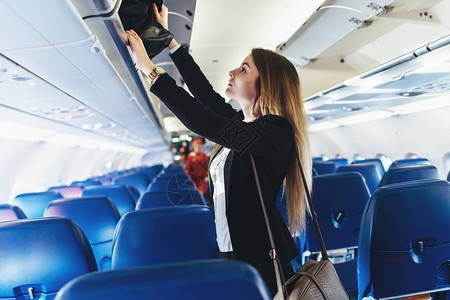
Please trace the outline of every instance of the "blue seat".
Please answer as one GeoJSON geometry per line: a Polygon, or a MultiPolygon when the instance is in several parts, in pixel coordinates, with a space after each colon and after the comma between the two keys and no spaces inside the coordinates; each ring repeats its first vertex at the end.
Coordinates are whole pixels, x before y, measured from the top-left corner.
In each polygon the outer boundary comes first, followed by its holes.
{"type": "Polygon", "coordinates": [[[383,176],[379,186],[381,187],[390,184],[404,182],[409,181],[429,179],[440,179],[440,175],[438,170],[435,166],[431,165],[409,165],[411,166],[406,166],[390,167],[388,171],[383,176]]]}
{"type": "Polygon", "coordinates": [[[195,204],[200,205],[207,205],[201,193],[196,189],[175,189],[173,190],[161,191],[149,192],[145,193],[139,200],[136,206],[136,210],[177,205],[191,205],[195,204]]]}
{"type": "MultiPolygon", "coordinates": [[[[351,249],[357,247],[359,230],[362,215],[365,206],[370,197],[370,193],[363,177],[360,173],[354,172],[339,173],[317,176],[313,178],[313,184],[312,199],[321,230],[327,249],[327,250],[340,249],[351,249]]],[[[349,294],[356,294],[357,286],[356,259],[351,257],[344,262],[335,264],[338,274],[341,278],[345,288],[349,294]]],[[[312,219],[308,216],[307,221],[306,237],[308,250],[313,253],[321,251],[312,219]]]]}
{"type": "Polygon", "coordinates": [[[137,299],[151,299],[216,300],[242,299],[261,300],[272,300],[271,295],[259,273],[251,266],[237,260],[202,260],[179,263],[108,271],[84,275],[68,283],[58,294],[56,300],[76,300],[85,299],[108,300],[137,299]]]}
{"type": "Polygon", "coordinates": [[[71,183],[71,186],[76,185],[80,186],[84,188],[91,186],[100,186],[102,185],[100,181],[98,180],[90,179],[92,180],[75,181],[71,183]]]}
{"type": "Polygon", "coordinates": [[[19,206],[28,218],[39,218],[43,217],[46,208],[49,203],[54,200],[64,198],[60,193],[52,192],[40,192],[38,193],[28,193],[17,195],[14,199],[12,204],[19,206]]]}
{"type": "Polygon", "coordinates": [[[370,163],[365,163],[367,164],[355,164],[344,166],[339,167],[336,172],[338,173],[345,172],[357,172],[361,174],[364,178],[366,182],[366,183],[371,195],[377,189],[381,180],[381,176],[376,166],[375,165],[370,163]]]}
{"type": "Polygon", "coordinates": [[[157,176],[154,180],[167,180],[173,178],[184,179],[189,178],[189,177],[186,172],[182,171],[184,172],[170,173],[162,173],[157,176]]]}
{"type": "Polygon", "coordinates": [[[380,174],[380,176],[383,176],[385,172],[385,169],[381,160],[382,159],[375,158],[373,159],[368,159],[360,160],[352,162],[352,164],[362,164],[371,163],[375,165],[380,174]]]}
{"type": "Polygon", "coordinates": [[[338,158],[334,159],[331,159],[328,161],[333,162],[335,163],[337,168],[341,166],[345,166],[350,164],[350,161],[348,159],[344,158],[338,158]]]}
{"type": "Polygon", "coordinates": [[[7,204],[2,204],[1,206],[0,204],[0,222],[14,220],[24,219],[27,217],[19,206],[7,204]]]}
{"type": "MultiPolygon", "coordinates": [[[[316,213],[327,248],[328,249],[338,249],[358,246],[358,236],[361,217],[365,206],[370,197],[369,191],[362,175],[356,172],[341,173],[322,175],[313,178],[313,184],[312,199],[316,213]]],[[[320,251],[320,246],[317,239],[315,230],[312,224],[312,219],[308,218],[308,224],[306,233],[310,252],[316,252],[320,251]]]]}
{"type": "Polygon", "coordinates": [[[182,171],[184,172],[184,167],[182,165],[178,164],[170,164],[170,165],[166,167],[163,171],[165,173],[176,173],[182,171]]]}
{"type": "Polygon", "coordinates": [[[149,178],[146,174],[141,172],[140,172],[135,173],[130,175],[126,175],[118,177],[113,180],[113,184],[118,185],[123,185],[132,186],[136,188],[139,192],[141,195],[147,191],[148,186],[151,182],[149,178]]]}
{"type": "Polygon", "coordinates": [[[316,171],[313,167],[312,169],[312,176],[318,176],[319,175],[317,171],[317,169],[316,171]]]}
{"type": "Polygon", "coordinates": [[[148,167],[144,167],[138,168],[138,171],[147,174],[147,175],[151,181],[152,180],[156,177],[157,177],[159,173],[164,169],[163,165],[153,165],[155,166],[148,167]]]}
{"type": "Polygon", "coordinates": [[[403,159],[394,161],[391,165],[390,168],[393,168],[401,166],[421,165],[431,165],[431,163],[428,159],[424,158],[417,158],[413,159],[403,159]]]}
{"type": "Polygon", "coordinates": [[[141,195],[140,193],[135,187],[131,186],[127,186],[129,190],[133,197],[135,203],[137,203],[137,202],[139,199],[141,195]]]}
{"type": "Polygon", "coordinates": [[[95,180],[100,181],[101,185],[110,185],[112,182],[112,178],[108,175],[102,175],[104,176],[91,177],[86,180],[95,180]]]}
{"type": "Polygon", "coordinates": [[[319,175],[330,174],[335,172],[337,167],[336,168],[336,163],[328,161],[325,161],[321,162],[315,162],[313,163],[313,167],[317,172],[319,175]]]}
{"type": "Polygon", "coordinates": [[[191,206],[176,206],[142,210],[127,213],[119,222],[115,233],[113,245],[112,268],[116,269],[147,265],[200,259],[217,258],[218,252],[214,220],[214,215],[211,209],[205,206],[193,205],[191,206]]]}
{"type": "Polygon", "coordinates": [[[83,189],[83,187],[74,185],[75,186],[55,186],[48,189],[48,191],[53,192],[59,193],[65,198],[69,198],[80,197],[82,193],[83,189]]]}
{"type": "Polygon", "coordinates": [[[109,186],[93,187],[85,189],[82,194],[83,197],[88,196],[103,196],[107,197],[112,200],[118,211],[121,217],[126,213],[135,209],[135,201],[133,197],[129,188],[123,185],[111,185],[109,186]]]}
{"type": "Polygon", "coordinates": [[[48,206],[45,213],[45,217],[64,217],[72,219],[80,226],[90,243],[97,262],[98,270],[111,269],[112,240],[116,225],[120,218],[120,216],[114,204],[109,198],[102,196],[90,196],[80,198],[57,200],[51,202],[48,206]]]}
{"type": "Polygon", "coordinates": [[[196,189],[196,187],[192,180],[191,181],[188,177],[184,178],[173,177],[165,179],[167,178],[161,179],[157,178],[154,182],[152,182],[148,188],[148,191],[161,191],[177,189],[196,189]]]}
{"type": "Polygon", "coordinates": [[[366,296],[377,298],[398,297],[402,295],[420,293],[437,289],[450,288],[450,237],[449,233],[450,223],[450,183],[443,180],[424,180],[390,185],[378,189],[371,198],[365,209],[361,224],[359,243],[358,273],[359,299],[366,296]]]}
{"type": "Polygon", "coordinates": [[[71,280],[81,275],[98,270],[95,259],[88,241],[80,228],[74,221],[64,218],[38,218],[4,222],[0,223],[0,243],[1,247],[0,272],[0,298],[9,300],[24,299],[44,299],[51,300],[62,287],[71,280]]]}

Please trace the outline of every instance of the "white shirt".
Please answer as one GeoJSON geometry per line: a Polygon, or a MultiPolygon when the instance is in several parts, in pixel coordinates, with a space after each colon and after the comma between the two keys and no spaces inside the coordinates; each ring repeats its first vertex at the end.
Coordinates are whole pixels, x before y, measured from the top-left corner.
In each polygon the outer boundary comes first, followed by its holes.
{"type": "Polygon", "coordinates": [[[214,193],[213,197],[215,217],[216,229],[217,241],[219,248],[220,252],[229,252],[233,251],[230,236],[226,214],[226,202],[225,195],[224,174],[224,170],[225,162],[230,151],[230,149],[226,148],[222,148],[213,160],[210,165],[210,172],[214,187],[214,193]]]}

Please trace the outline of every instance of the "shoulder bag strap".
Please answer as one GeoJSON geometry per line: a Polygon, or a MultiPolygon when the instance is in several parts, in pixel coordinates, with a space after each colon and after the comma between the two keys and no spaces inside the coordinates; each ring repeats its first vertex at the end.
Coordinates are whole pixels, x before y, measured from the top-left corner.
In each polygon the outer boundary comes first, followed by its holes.
{"type": "Polygon", "coordinates": [[[307,184],[304,174],[304,172],[298,155],[296,151],[296,156],[299,167],[301,171],[302,179],[305,190],[306,195],[310,209],[312,217],[313,218],[317,236],[319,241],[323,260],[328,259],[329,259],[326,249],[325,245],[321,232],[320,228],[314,208],[310,193],[307,184]]]}
{"type": "MultiPolygon", "coordinates": [[[[284,278],[279,259],[276,253],[274,241],[267,213],[264,202],[257,171],[253,156],[250,153],[250,158],[255,177],[257,187],[264,216],[268,232],[271,249],[269,254],[274,264],[278,289],[278,290],[283,292],[284,297],[286,300],[287,294],[286,287],[284,278]]],[[[325,246],[318,221],[316,215],[309,191],[306,181],[301,163],[298,155],[296,151],[296,158],[301,172],[303,184],[305,189],[305,192],[314,222],[317,235],[320,244],[322,256],[323,260],[329,259],[325,246]]]]}
{"type": "Polygon", "coordinates": [[[284,277],[281,266],[281,263],[278,257],[275,249],[275,245],[267,213],[265,206],[261,189],[259,179],[254,160],[252,155],[250,153],[250,158],[252,165],[255,177],[257,187],[265,221],[268,232],[271,249],[269,255],[274,265],[275,272],[278,290],[279,292],[282,291],[284,299],[287,299],[287,292],[284,277]]]}

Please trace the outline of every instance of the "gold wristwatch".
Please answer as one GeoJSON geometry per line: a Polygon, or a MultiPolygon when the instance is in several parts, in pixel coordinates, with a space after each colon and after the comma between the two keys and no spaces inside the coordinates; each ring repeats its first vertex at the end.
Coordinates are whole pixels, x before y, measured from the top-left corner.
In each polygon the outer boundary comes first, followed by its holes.
{"type": "Polygon", "coordinates": [[[152,84],[156,78],[165,73],[167,72],[163,69],[159,67],[155,67],[152,72],[148,75],[148,81],[152,84]]]}

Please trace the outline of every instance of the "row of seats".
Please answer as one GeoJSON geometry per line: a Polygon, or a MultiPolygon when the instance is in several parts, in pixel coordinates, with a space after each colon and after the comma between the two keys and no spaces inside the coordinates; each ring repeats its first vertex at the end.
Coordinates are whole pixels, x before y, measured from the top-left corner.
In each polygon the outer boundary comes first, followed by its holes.
{"type": "Polygon", "coordinates": [[[364,178],[371,194],[378,188],[388,184],[414,180],[427,179],[440,179],[441,177],[437,168],[431,164],[429,160],[422,158],[415,159],[405,159],[394,161],[385,173],[382,163],[380,159],[370,159],[352,162],[350,165],[348,159],[337,159],[326,161],[314,161],[313,166],[317,173],[316,176],[320,175],[331,174],[346,172],[359,172],[364,178]]]}
{"type": "MultiPolygon", "coordinates": [[[[197,259],[217,258],[218,251],[214,227],[214,215],[210,208],[200,204],[204,204],[203,198],[197,190],[189,189],[180,189],[163,191],[159,190],[146,192],[139,202],[138,210],[126,213],[121,217],[119,211],[113,201],[104,196],[87,196],[76,198],[52,200],[43,214],[47,218],[40,218],[2,223],[3,227],[17,226],[17,222],[23,222],[22,232],[16,234],[21,239],[32,240],[28,234],[28,226],[45,227],[55,219],[66,220],[73,219],[76,223],[70,221],[79,231],[83,232],[83,248],[88,243],[96,263],[95,269],[104,270],[111,267],[115,269],[128,267],[197,259]],[[166,197],[166,202],[159,200],[159,195],[166,197]],[[154,209],[142,209],[150,206],[154,209]]],[[[50,293],[45,287],[54,284],[42,284],[37,288],[31,283],[36,282],[44,283],[57,277],[57,273],[40,280],[42,273],[33,274],[33,269],[27,277],[21,279],[25,280],[18,291],[15,286],[8,285],[10,294],[13,293],[15,297],[23,295],[44,294],[51,299],[57,291],[56,284],[50,293]]],[[[42,241],[46,245],[39,253],[39,257],[43,264],[50,257],[53,247],[57,247],[58,242],[54,235],[48,236],[40,234],[36,231],[31,234],[42,241]],[[49,253],[46,257],[42,252],[49,253]]],[[[117,188],[117,186],[95,186],[84,189],[82,193],[98,189],[117,188]]],[[[176,174],[177,179],[183,179],[180,168],[174,168],[172,175],[176,174]]],[[[167,168],[160,180],[174,178],[167,168]]],[[[80,250],[80,246],[72,245],[68,242],[64,241],[66,248],[73,247],[80,250]]],[[[66,257],[65,261],[78,263],[76,258],[66,257]]],[[[66,272],[67,276],[78,276],[80,272],[66,272]]],[[[12,245],[20,239],[7,241],[10,236],[3,241],[12,245]]],[[[30,249],[30,245],[19,245],[14,246],[30,249]]],[[[67,255],[81,256],[70,250],[67,255]]],[[[33,257],[33,253],[29,253],[28,264],[33,257]]],[[[0,297],[6,297],[13,296],[1,293],[0,297]]],[[[259,284],[259,288],[264,287],[263,291],[267,292],[264,285],[259,284]]],[[[248,265],[240,268],[248,269],[248,265]]],[[[51,273],[54,268],[46,271],[51,273]]],[[[261,278],[256,278],[261,282],[261,278]]],[[[20,254],[25,257],[24,253],[20,254]]]]}
{"type": "MultiPolygon", "coordinates": [[[[404,189],[405,197],[402,205],[408,206],[407,198],[413,199],[411,192],[416,184],[424,182],[424,189],[434,190],[436,184],[445,186],[442,192],[430,192],[429,198],[440,196],[441,201],[436,203],[435,209],[446,211],[447,216],[450,215],[450,201],[448,189],[448,182],[439,180],[439,174],[436,168],[428,164],[420,165],[402,165],[396,163],[387,171],[381,184],[377,185],[371,190],[369,186],[369,181],[363,177],[368,176],[358,166],[370,167],[366,169],[374,170],[374,166],[369,164],[356,164],[339,167],[340,171],[330,174],[314,176],[313,181],[312,199],[326,245],[329,250],[337,250],[330,252],[332,257],[334,252],[344,256],[344,262],[335,265],[337,271],[340,276],[344,286],[350,295],[357,297],[358,291],[363,293],[358,287],[358,274],[362,274],[368,266],[361,267],[361,271],[357,272],[357,264],[360,251],[361,236],[369,237],[373,231],[360,232],[360,226],[369,202],[380,193],[389,191],[391,187],[405,185],[404,189]]],[[[297,238],[298,245],[303,255],[296,259],[303,263],[310,254],[319,254],[320,248],[312,220],[308,217],[305,235],[297,238]]],[[[404,212],[397,211],[409,220],[409,229],[402,229],[394,232],[401,235],[403,230],[410,231],[419,226],[427,226],[427,222],[422,222],[420,216],[410,218],[405,207],[404,212]]],[[[282,212],[287,223],[285,196],[280,193],[277,199],[277,206],[282,212]]],[[[423,206],[422,211],[427,205],[429,200],[422,195],[417,194],[423,206]]],[[[385,230],[389,230],[390,225],[395,229],[395,223],[384,223],[382,214],[380,223],[386,224],[385,230]]],[[[442,269],[449,268],[445,264],[445,259],[450,260],[450,255],[444,259],[440,258],[444,265],[442,269]]],[[[442,278],[449,278],[449,269],[447,269],[445,276],[439,273],[442,278]]],[[[421,212],[416,205],[417,214],[421,212]]],[[[428,211],[430,217],[435,213],[428,211]]],[[[396,291],[391,285],[390,291],[396,291]]],[[[395,197],[391,200],[384,201],[396,201],[395,197]]],[[[449,235],[446,242],[450,242],[449,235]]],[[[415,274],[420,274],[418,270],[415,274]]]]}
{"type": "MultiPolygon", "coordinates": [[[[38,212],[32,217],[66,217],[75,221],[84,231],[94,251],[99,270],[111,269],[111,258],[113,233],[120,218],[128,212],[141,209],[167,206],[196,204],[205,205],[203,197],[183,171],[177,168],[175,172],[165,171],[162,176],[155,178],[152,186],[162,182],[164,183],[171,182],[190,183],[189,188],[179,188],[174,184],[168,185],[160,185],[157,189],[144,193],[136,205],[128,186],[122,185],[115,185],[105,186],[93,185],[82,190],[82,197],[70,198],[66,199],[52,192],[28,194],[16,197],[21,206],[27,208],[27,213],[31,208],[38,212]],[[34,208],[35,204],[39,204],[39,209],[34,208]],[[43,207],[47,204],[46,209],[43,207]]],[[[18,212],[19,207],[14,206],[18,212]]]]}
{"type": "MultiPolygon", "coordinates": [[[[127,268],[133,266],[138,266],[163,262],[165,263],[181,261],[188,259],[195,259],[212,258],[207,255],[215,255],[212,257],[217,257],[217,246],[215,242],[215,231],[211,233],[214,235],[213,239],[210,233],[203,235],[198,233],[206,228],[213,228],[214,217],[208,219],[208,214],[212,214],[209,208],[196,205],[186,205],[182,207],[176,206],[167,206],[167,204],[192,204],[190,203],[168,201],[164,207],[141,210],[128,213],[121,220],[117,226],[116,234],[113,241],[114,249],[111,262],[113,269],[118,268],[127,268]],[[191,215],[194,216],[194,220],[205,220],[200,228],[193,228],[190,234],[195,235],[195,243],[199,244],[205,248],[211,250],[209,254],[206,251],[200,255],[195,247],[190,248],[191,239],[189,239],[189,234],[184,234],[184,230],[193,226],[186,218],[191,215]],[[158,222],[168,222],[167,231],[160,235],[158,222]],[[151,242],[153,237],[157,241],[164,241],[163,245],[151,242]],[[166,239],[174,236],[173,240],[168,241],[168,247],[166,248],[166,239]],[[179,227],[171,227],[170,222],[175,222],[179,227]],[[141,232],[135,233],[143,228],[147,229],[141,232]],[[120,248],[121,244],[126,246],[120,248]],[[179,233],[178,236],[173,233],[179,233]]],[[[334,215],[333,219],[330,223],[335,227],[339,227],[344,228],[354,216],[352,213],[347,214],[337,211],[334,215]]],[[[171,172],[165,170],[160,176],[160,181],[165,177],[173,178],[175,173],[179,183],[183,177],[181,172],[173,172],[171,176],[167,175],[171,172]]],[[[342,173],[357,182],[365,181],[359,173],[342,173]]],[[[127,270],[123,271],[118,270],[116,271],[111,271],[111,274],[126,274],[127,270]]],[[[345,286],[347,277],[344,277],[343,281],[345,286]]],[[[57,200],[56,202],[63,202],[67,200],[57,200]]],[[[356,265],[356,259],[351,263],[356,265]]],[[[345,265],[343,265],[337,267],[339,273],[339,268],[345,265]]],[[[314,188],[318,185],[315,181],[314,188]]],[[[37,289],[32,289],[33,293],[37,289]]],[[[322,175],[314,178],[315,180],[322,175]]],[[[446,194],[448,198],[448,189],[446,194]]],[[[168,194],[163,192],[164,196],[168,194]]],[[[125,275],[116,275],[120,277],[125,275]]],[[[22,292],[28,289],[24,288],[22,292]]],[[[328,243],[327,237],[325,240],[328,243]]]]}
{"type": "Polygon", "coordinates": [[[95,256],[84,233],[76,223],[66,218],[40,218],[0,223],[0,241],[2,245],[2,260],[0,260],[0,297],[8,299],[33,299],[41,297],[49,299],[83,299],[122,299],[126,298],[141,299],[140,294],[143,298],[188,299],[228,299],[237,295],[252,299],[272,299],[262,279],[256,270],[242,262],[217,260],[217,249],[212,211],[206,206],[177,207],[173,206],[139,211],[127,213],[119,224],[114,240],[114,248],[112,264],[114,271],[91,273],[97,270],[95,256]],[[223,292],[224,284],[227,288],[223,292]]]}

